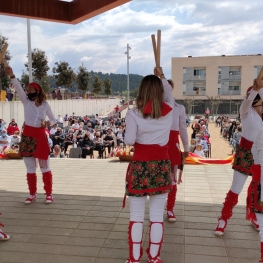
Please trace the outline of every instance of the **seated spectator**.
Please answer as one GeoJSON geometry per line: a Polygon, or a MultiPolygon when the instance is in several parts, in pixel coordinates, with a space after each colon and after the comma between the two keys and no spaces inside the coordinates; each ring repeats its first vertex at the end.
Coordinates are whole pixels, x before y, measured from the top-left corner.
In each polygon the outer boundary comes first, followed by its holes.
{"type": "Polygon", "coordinates": [[[102,127],[99,121],[98,120],[96,121],[95,130],[101,132],[102,131],[102,127]]]}
{"type": "Polygon", "coordinates": [[[14,118],[12,118],[11,121],[8,126],[13,125],[14,125],[18,126],[14,118]]]}
{"type": "Polygon", "coordinates": [[[196,147],[195,152],[194,150],[194,154],[195,154],[201,157],[205,157],[204,152],[202,149],[202,145],[201,144],[197,144],[196,147]]]}
{"type": "Polygon", "coordinates": [[[117,117],[116,123],[115,121],[115,126],[119,126],[123,124],[121,122],[119,117],[118,119],[117,117]]]}
{"type": "Polygon", "coordinates": [[[19,131],[15,131],[13,135],[10,136],[11,140],[10,141],[10,147],[12,147],[14,145],[18,145],[20,143],[21,139],[21,137],[19,135],[19,131]]]}
{"type": "Polygon", "coordinates": [[[204,134],[201,130],[199,133],[201,137],[201,141],[202,140],[206,141],[207,144],[210,144],[210,137],[209,139],[208,135],[204,134]]]}
{"type": "Polygon", "coordinates": [[[197,134],[196,135],[196,145],[198,144],[202,145],[202,149],[204,153],[208,152],[208,146],[206,141],[201,139],[201,134],[199,133],[197,134]]]}
{"type": "Polygon", "coordinates": [[[1,136],[0,137],[0,146],[4,148],[6,147],[10,147],[11,139],[11,137],[7,135],[7,130],[3,129],[2,132],[1,136]]]}
{"type": "Polygon", "coordinates": [[[74,122],[71,127],[74,131],[78,130],[79,128],[79,124],[77,120],[74,120],[74,122]]]}
{"type": "Polygon", "coordinates": [[[195,139],[191,139],[189,149],[190,152],[194,152],[194,151],[196,147],[196,140],[195,139]]]}
{"type": "Polygon", "coordinates": [[[200,129],[200,126],[198,122],[196,121],[193,125],[192,123],[191,129],[192,127],[193,132],[191,136],[192,139],[195,139],[196,134],[199,133],[200,129]]]}
{"type": "Polygon", "coordinates": [[[65,158],[65,155],[62,151],[61,153],[61,149],[59,145],[55,145],[53,149],[53,151],[50,155],[51,158],[65,158]]]}
{"type": "Polygon", "coordinates": [[[52,128],[50,130],[50,134],[51,136],[55,134],[57,131],[57,124],[54,124],[52,128]]]}
{"type": "Polygon", "coordinates": [[[186,122],[187,128],[190,124],[190,119],[187,115],[186,117],[186,122]]]}
{"type": "Polygon", "coordinates": [[[11,122],[8,127],[7,130],[8,135],[15,135],[13,134],[17,131],[20,132],[20,131],[15,121],[13,122],[11,122]]]}
{"type": "Polygon", "coordinates": [[[118,132],[116,134],[117,142],[117,146],[120,146],[121,143],[125,144],[124,143],[124,138],[125,134],[123,128],[123,126],[120,126],[118,132]]]}
{"type": "Polygon", "coordinates": [[[53,143],[52,138],[51,140],[50,136],[48,132],[46,132],[46,135],[50,149],[50,153],[52,151],[53,143]]]}
{"type": "Polygon", "coordinates": [[[1,134],[3,129],[5,129],[6,122],[2,119],[0,119],[0,136],[1,134]]]}
{"type": "Polygon", "coordinates": [[[64,146],[64,154],[66,154],[67,150],[69,145],[73,145],[74,144],[74,140],[73,136],[74,130],[72,129],[70,129],[68,133],[65,135],[64,146]]]}
{"type": "Polygon", "coordinates": [[[201,126],[203,134],[206,135],[210,138],[210,133],[209,133],[206,125],[202,125],[202,128],[201,126]]]}
{"type": "Polygon", "coordinates": [[[87,125],[87,130],[90,134],[90,139],[93,140],[94,138],[95,131],[92,127],[92,125],[93,124],[89,123],[87,125]]]}
{"type": "Polygon", "coordinates": [[[104,137],[103,139],[104,145],[108,150],[108,158],[111,152],[111,149],[116,147],[116,137],[114,133],[113,132],[111,127],[108,127],[107,129],[107,133],[104,137]]]}
{"type": "Polygon", "coordinates": [[[91,141],[89,132],[85,132],[87,133],[85,134],[83,139],[80,142],[80,146],[82,150],[82,155],[81,153],[82,158],[86,159],[86,156],[89,155],[91,159],[93,155],[94,144],[92,140],[91,141]]]}
{"type": "Polygon", "coordinates": [[[75,131],[74,136],[76,140],[77,145],[79,144],[80,140],[82,140],[84,138],[85,134],[85,130],[83,130],[83,125],[79,125],[79,129],[75,131]]]}
{"type": "Polygon", "coordinates": [[[53,146],[58,145],[62,148],[63,143],[65,139],[65,137],[63,133],[62,134],[62,129],[59,127],[58,126],[56,133],[53,135],[51,137],[53,144],[53,146]]]}
{"type": "Polygon", "coordinates": [[[58,114],[57,123],[62,124],[63,124],[63,119],[60,114],[59,116],[58,114]]]}
{"type": "Polygon", "coordinates": [[[103,158],[104,147],[103,143],[103,139],[101,138],[100,137],[100,133],[98,132],[96,132],[94,140],[93,139],[94,145],[94,150],[97,150],[99,153],[99,157],[98,157],[99,159],[103,158]]]}

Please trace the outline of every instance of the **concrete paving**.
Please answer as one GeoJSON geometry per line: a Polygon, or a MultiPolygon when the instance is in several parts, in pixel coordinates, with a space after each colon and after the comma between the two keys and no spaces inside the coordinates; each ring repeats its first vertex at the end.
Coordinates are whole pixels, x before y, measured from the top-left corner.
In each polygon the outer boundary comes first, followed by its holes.
{"type": "MultiPolygon", "coordinates": [[[[0,262],[19,263],[124,263],[128,255],[127,240],[127,229],[129,220],[128,203],[127,199],[126,208],[122,210],[122,201],[124,193],[124,181],[127,164],[113,159],[100,160],[64,159],[52,159],[51,164],[54,177],[54,204],[46,205],[40,173],[38,169],[38,192],[37,201],[29,206],[22,203],[28,195],[25,175],[26,171],[22,160],[2,160],[0,176],[0,210],[2,214],[0,219],[6,226],[3,230],[12,236],[9,242],[0,242],[0,262]]],[[[162,249],[161,257],[164,263],[251,263],[258,262],[259,254],[259,235],[245,219],[245,207],[246,189],[241,193],[239,203],[234,210],[234,215],[229,223],[224,238],[214,237],[214,231],[225,195],[229,189],[232,178],[232,170],[230,165],[213,165],[209,166],[195,165],[186,165],[184,174],[183,183],[179,186],[175,211],[177,216],[177,223],[171,223],[165,221],[164,243],[162,249]]],[[[144,250],[148,245],[148,208],[146,214],[144,233],[144,250]]],[[[142,263],[147,263],[146,253],[144,253],[142,263]]]]}

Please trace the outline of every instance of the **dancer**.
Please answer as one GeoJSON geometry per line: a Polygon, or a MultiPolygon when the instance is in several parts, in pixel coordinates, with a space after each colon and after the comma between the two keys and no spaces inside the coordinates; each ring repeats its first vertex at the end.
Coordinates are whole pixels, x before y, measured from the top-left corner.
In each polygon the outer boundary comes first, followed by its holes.
{"type": "MultiPolygon", "coordinates": [[[[172,178],[172,183],[173,187],[171,192],[168,194],[166,210],[167,210],[167,218],[169,222],[176,222],[176,217],[173,211],[176,199],[177,187],[177,172],[178,166],[181,166],[183,162],[183,159],[188,157],[189,153],[188,137],[186,121],[186,115],[184,106],[174,102],[174,106],[172,124],[169,139],[168,145],[169,149],[168,151],[171,164],[172,178]],[[179,134],[182,141],[183,147],[184,149],[183,158],[180,149],[179,134]]],[[[168,80],[169,84],[174,88],[174,84],[173,84],[172,80],[168,80]]]]}
{"type": "Polygon", "coordinates": [[[163,213],[167,194],[172,188],[170,173],[170,164],[167,145],[172,121],[172,110],[174,103],[171,87],[165,78],[161,68],[157,66],[154,70],[154,75],[145,76],[140,83],[139,92],[136,101],[136,108],[129,110],[126,116],[126,132],[124,141],[126,145],[134,145],[134,152],[133,159],[127,170],[126,183],[126,193],[129,197],[130,220],[128,236],[129,250],[129,257],[127,263],[139,263],[143,253],[142,241],[145,204],[148,194],[150,197],[150,222],[149,245],[146,251],[148,255],[148,263],[162,263],[161,259],[159,258],[163,240],[163,213]]]}
{"type": "Polygon", "coordinates": [[[261,245],[260,244],[261,250],[261,257],[259,262],[263,262],[263,196],[260,194],[263,193],[263,127],[258,134],[254,143],[251,150],[254,159],[254,163],[251,167],[252,176],[252,180],[248,189],[247,206],[247,219],[251,221],[252,220],[257,220],[259,227],[260,231],[259,233],[261,245]]]}
{"type": "MultiPolygon", "coordinates": [[[[242,190],[247,178],[251,173],[250,168],[253,163],[253,157],[251,151],[252,146],[255,140],[258,133],[262,126],[262,111],[262,102],[261,98],[263,97],[262,80],[257,78],[254,82],[254,85],[247,90],[247,98],[243,102],[240,108],[240,114],[242,125],[242,135],[239,147],[237,147],[234,161],[233,166],[234,171],[232,184],[230,189],[226,196],[225,203],[224,203],[215,233],[216,236],[222,236],[227,225],[228,221],[232,215],[232,211],[234,207],[238,202],[238,196],[242,190]]],[[[254,218],[251,222],[255,229],[258,230],[259,226],[256,220],[254,218]]]]}
{"type": "Polygon", "coordinates": [[[19,154],[22,156],[27,169],[27,179],[30,196],[25,200],[25,204],[29,204],[36,200],[37,185],[36,166],[36,158],[38,158],[40,168],[43,175],[44,189],[46,193],[46,203],[48,204],[53,202],[52,191],[52,174],[50,168],[50,160],[49,156],[50,150],[45,131],[45,127],[52,126],[57,122],[46,99],[46,95],[38,83],[32,82],[26,88],[26,94],[14,74],[12,68],[6,66],[5,73],[11,77],[12,83],[19,95],[20,99],[24,106],[24,114],[25,122],[19,150],[19,154]],[[47,115],[50,121],[44,121],[47,115]]]}

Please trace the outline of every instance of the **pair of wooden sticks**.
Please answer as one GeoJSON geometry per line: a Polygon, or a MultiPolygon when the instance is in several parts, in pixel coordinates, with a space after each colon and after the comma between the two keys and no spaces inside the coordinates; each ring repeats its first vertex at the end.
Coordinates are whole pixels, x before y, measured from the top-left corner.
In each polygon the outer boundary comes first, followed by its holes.
{"type": "Polygon", "coordinates": [[[160,67],[160,61],[161,45],[161,30],[158,30],[157,33],[157,46],[156,43],[156,39],[154,34],[151,35],[153,48],[154,54],[155,59],[156,67],[160,67]]]}
{"type": "Polygon", "coordinates": [[[5,54],[7,50],[8,46],[8,44],[5,44],[1,52],[0,53],[0,63],[3,63],[5,67],[8,67],[8,64],[5,58],[5,54]]]}

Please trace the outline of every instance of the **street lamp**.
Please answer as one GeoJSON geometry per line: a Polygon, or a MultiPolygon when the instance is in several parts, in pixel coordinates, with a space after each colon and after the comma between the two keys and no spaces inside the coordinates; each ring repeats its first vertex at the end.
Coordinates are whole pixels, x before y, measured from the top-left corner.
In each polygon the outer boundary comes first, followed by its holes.
{"type": "Polygon", "coordinates": [[[232,91],[230,89],[229,93],[230,97],[230,116],[231,114],[231,99],[232,91]]]}
{"type": "Polygon", "coordinates": [[[129,95],[129,59],[131,59],[131,57],[129,55],[129,50],[132,48],[128,45],[130,44],[127,44],[127,51],[124,53],[127,54],[127,94],[128,108],[129,110],[129,98],[130,100],[129,95]]]}
{"type": "Polygon", "coordinates": [[[27,19],[27,33],[28,49],[28,62],[29,78],[29,82],[32,82],[33,81],[32,74],[32,59],[31,42],[31,34],[30,19],[27,19]]]}

